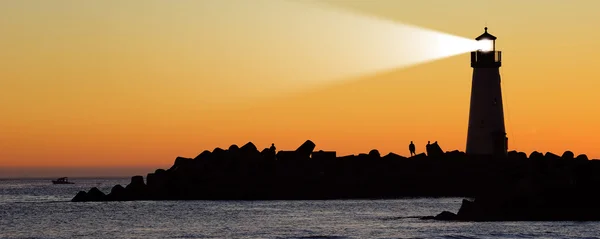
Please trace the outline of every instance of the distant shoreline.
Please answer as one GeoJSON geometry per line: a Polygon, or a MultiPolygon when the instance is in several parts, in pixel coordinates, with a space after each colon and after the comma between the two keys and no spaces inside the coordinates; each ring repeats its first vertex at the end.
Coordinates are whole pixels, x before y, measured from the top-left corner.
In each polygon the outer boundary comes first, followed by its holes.
{"type": "Polygon", "coordinates": [[[121,166],[85,167],[81,166],[71,167],[32,167],[18,166],[0,167],[0,179],[29,179],[33,178],[46,179],[50,178],[55,179],[59,177],[80,178],[111,178],[130,177],[131,175],[146,174],[153,171],[157,168],[165,167],[165,165],[153,165],[149,166],[143,165],[145,166],[121,166]]]}

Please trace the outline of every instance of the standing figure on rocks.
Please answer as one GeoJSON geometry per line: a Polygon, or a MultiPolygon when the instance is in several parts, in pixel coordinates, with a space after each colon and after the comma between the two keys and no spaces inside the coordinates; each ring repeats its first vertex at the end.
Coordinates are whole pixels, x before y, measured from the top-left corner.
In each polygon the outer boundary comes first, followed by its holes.
{"type": "Polygon", "coordinates": [[[274,144],[273,142],[270,148],[270,149],[274,154],[276,150],[276,146],[275,148],[274,144]]]}
{"type": "Polygon", "coordinates": [[[409,147],[410,154],[411,156],[416,155],[415,150],[416,150],[415,148],[415,144],[414,146],[413,141],[411,141],[409,147]]]}

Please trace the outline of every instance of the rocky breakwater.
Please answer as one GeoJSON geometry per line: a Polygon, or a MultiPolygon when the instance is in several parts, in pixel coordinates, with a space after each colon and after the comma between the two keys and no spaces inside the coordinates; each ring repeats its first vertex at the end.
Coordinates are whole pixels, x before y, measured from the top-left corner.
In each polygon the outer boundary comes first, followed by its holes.
{"type": "Polygon", "coordinates": [[[600,166],[596,160],[589,161],[585,155],[574,157],[573,152],[567,151],[561,156],[550,153],[543,154],[536,152],[532,153],[528,160],[532,162],[532,165],[525,174],[516,173],[514,178],[502,184],[491,185],[487,190],[473,200],[464,199],[460,208],[456,214],[451,212],[445,211],[434,217],[427,217],[424,219],[452,220],[461,221],[600,221],[600,195],[597,191],[600,185],[600,166]]]}
{"type": "Polygon", "coordinates": [[[456,151],[444,153],[437,143],[428,148],[428,153],[436,156],[428,156],[424,153],[408,158],[392,153],[383,156],[376,150],[361,154],[338,157],[335,151],[314,151],[316,145],[309,139],[294,151],[277,151],[267,147],[260,152],[252,142],[239,147],[234,144],[227,149],[216,148],[211,151],[205,150],[194,158],[177,157],[172,167],[168,169],[159,169],[147,175],[145,183],[143,176],[134,176],[126,187],[117,185],[107,194],[95,188],[86,191],[81,191],[71,200],[75,202],[96,201],[160,200],[267,200],[312,199],[368,198],[395,198],[407,196],[469,196],[473,188],[477,188],[477,181],[471,181],[466,177],[478,177],[470,174],[451,178],[452,170],[468,167],[478,167],[464,160],[464,153],[456,151]]]}
{"type": "MultiPolygon", "coordinates": [[[[76,202],[95,201],[161,200],[308,200],[373,198],[430,197],[455,197],[478,198],[473,202],[468,201],[455,218],[469,220],[479,219],[480,215],[495,215],[491,213],[481,214],[479,208],[496,209],[496,203],[511,205],[509,185],[519,185],[521,191],[530,192],[532,188],[546,192],[533,195],[541,195],[526,201],[530,205],[537,205],[541,199],[548,201],[545,195],[563,195],[564,200],[572,200],[568,196],[575,195],[582,206],[587,198],[572,192],[593,192],[592,188],[599,186],[600,161],[590,160],[582,155],[575,158],[572,153],[567,153],[561,157],[550,153],[545,155],[535,152],[528,156],[521,152],[510,152],[506,158],[481,157],[470,157],[459,151],[444,152],[436,142],[427,147],[427,152],[410,157],[405,157],[392,153],[381,155],[377,149],[356,155],[337,156],[335,151],[315,151],[316,144],[309,140],[292,151],[277,151],[268,147],[260,151],[252,142],[240,147],[233,145],[226,149],[216,148],[211,151],[206,150],[193,158],[177,157],[171,168],[159,169],[145,176],[133,176],[128,186],[115,185],[107,195],[96,188],[80,192],[71,200],[76,202]]],[[[446,213],[449,218],[456,214],[446,213]]],[[[544,205],[559,205],[548,202],[544,205]]]]}

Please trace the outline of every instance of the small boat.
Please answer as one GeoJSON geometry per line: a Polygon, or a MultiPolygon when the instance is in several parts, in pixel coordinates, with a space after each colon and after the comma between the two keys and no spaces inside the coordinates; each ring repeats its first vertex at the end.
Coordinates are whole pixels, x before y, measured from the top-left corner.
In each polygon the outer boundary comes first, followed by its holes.
{"type": "Polygon", "coordinates": [[[75,184],[72,182],[68,181],[68,178],[66,177],[61,177],[63,178],[59,178],[55,180],[52,180],[52,183],[55,184],[75,184]]]}

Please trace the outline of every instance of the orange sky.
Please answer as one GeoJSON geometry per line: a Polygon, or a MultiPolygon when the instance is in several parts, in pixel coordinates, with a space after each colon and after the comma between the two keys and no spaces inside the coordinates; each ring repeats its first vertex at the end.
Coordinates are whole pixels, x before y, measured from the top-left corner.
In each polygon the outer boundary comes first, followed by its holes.
{"type": "MultiPolygon", "coordinates": [[[[9,1],[0,2],[0,102],[0,167],[104,167],[152,165],[169,168],[176,156],[193,157],[204,150],[252,141],[260,148],[268,147],[272,141],[281,149],[294,149],[306,139],[313,139],[318,149],[337,150],[341,155],[361,153],[377,147],[383,155],[391,151],[407,156],[407,145],[412,139],[421,151],[428,140],[438,141],[444,150],[465,149],[471,74],[468,53],[410,68],[350,77],[351,81],[330,87],[318,88],[286,97],[240,100],[242,92],[260,92],[261,84],[253,85],[247,76],[253,69],[231,71],[231,66],[215,63],[218,57],[237,58],[236,54],[221,56],[217,50],[209,52],[211,28],[207,14],[200,14],[203,1],[9,1]],[[220,91],[225,88],[236,88],[236,91],[220,91]]],[[[333,5],[353,10],[358,14],[372,15],[470,38],[478,36],[486,22],[492,34],[498,37],[497,48],[503,51],[502,73],[506,123],[510,150],[553,152],[560,154],[567,149],[600,159],[600,136],[597,91],[600,85],[598,33],[595,29],[600,17],[595,11],[600,5],[598,1],[529,0],[525,1],[455,1],[437,0],[415,1],[377,0],[369,1],[329,0],[333,5]]],[[[237,34],[253,34],[242,28],[237,34]]],[[[310,65],[299,61],[298,65],[310,65]]]]}

